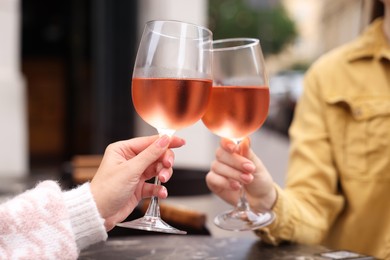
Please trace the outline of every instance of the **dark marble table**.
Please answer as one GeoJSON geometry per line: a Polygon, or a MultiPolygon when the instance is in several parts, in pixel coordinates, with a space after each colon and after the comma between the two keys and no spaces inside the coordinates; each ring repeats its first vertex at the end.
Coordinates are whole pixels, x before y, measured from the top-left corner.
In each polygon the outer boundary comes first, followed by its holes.
{"type": "Polygon", "coordinates": [[[105,242],[94,245],[81,252],[80,259],[166,259],[171,259],[175,260],[188,259],[211,259],[216,260],[229,259],[233,260],[246,259],[265,259],[270,260],[274,259],[283,260],[309,260],[330,259],[321,257],[317,254],[329,251],[325,248],[320,246],[308,246],[288,244],[276,247],[266,245],[255,238],[239,238],[235,237],[225,238],[214,238],[209,236],[189,235],[180,236],[176,235],[159,235],[157,236],[131,236],[124,238],[110,238],[105,242]]]}

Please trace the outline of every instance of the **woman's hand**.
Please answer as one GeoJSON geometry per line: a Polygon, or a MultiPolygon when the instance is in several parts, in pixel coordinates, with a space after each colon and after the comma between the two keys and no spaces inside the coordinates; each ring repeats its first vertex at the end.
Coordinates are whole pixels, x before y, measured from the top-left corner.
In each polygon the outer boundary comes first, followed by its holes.
{"type": "Polygon", "coordinates": [[[169,180],[172,174],[172,168],[174,160],[174,152],[169,148],[175,148],[183,146],[185,142],[182,138],[174,137],[170,138],[166,135],[161,137],[157,136],[143,137],[118,142],[111,144],[107,147],[100,165],[90,185],[93,196],[100,214],[105,220],[106,231],[111,230],[116,224],[124,220],[134,209],[138,204],[140,200],[147,197],[156,196],[163,199],[167,197],[167,191],[165,187],[144,182],[158,175],[159,180],[163,183],[169,180]]]}
{"type": "Polygon", "coordinates": [[[238,146],[229,139],[221,138],[220,146],[216,151],[216,157],[211,166],[211,170],[206,177],[206,182],[210,190],[217,195],[230,204],[235,205],[239,199],[241,184],[245,188],[247,199],[252,209],[258,212],[267,211],[271,209],[275,202],[277,194],[273,184],[273,179],[261,161],[250,148],[250,138],[245,138],[238,146]]]}

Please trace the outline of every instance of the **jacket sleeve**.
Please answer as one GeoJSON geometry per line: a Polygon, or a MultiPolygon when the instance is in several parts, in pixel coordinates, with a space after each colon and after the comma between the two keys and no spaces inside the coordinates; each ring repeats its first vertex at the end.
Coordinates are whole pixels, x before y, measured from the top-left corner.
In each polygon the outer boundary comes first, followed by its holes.
{"type": "Polygon", "coordinates": [[[107,235],[105,231],[103,234],[104,227],[90,193],[88,183],[71,191],[63,193],[57,183],[53,181],[44,181],[35,187],[0,205],[0,259],[77,259],[81,246],[87,246],[83,238],[94,232],[86,232],[76,226],[93,227],[93,225],[81,224],[85,222],[95,222],[95,238],[91,239],[93,241],[105,239],[107,235]],[[96,210],[95,219],[85,212],[96,210]],[[75,208],[76,198],[72,195],[78,195],[77,203],[81,206],[75,208]]]}
{"type": "Polygon", "coordinates": [[[321,242],[337,216],[342,210],[344,203],[344,199],[339,192],[338,185],[338,179],[326,124],[325,115],[325,103],[322,98],[320,86],[317,81],[316,70],[307,72],[305,79],[305,89],[297,106],[293,122],[290,131],[291,142],[289,163],[285,190],[276,185],[278,197],[273,210],[276,214],[276,220],[270,226],[255,231],[263,241],[276,245],[283,241],[288,241],[309,244],[317,244],[321,242]]]}

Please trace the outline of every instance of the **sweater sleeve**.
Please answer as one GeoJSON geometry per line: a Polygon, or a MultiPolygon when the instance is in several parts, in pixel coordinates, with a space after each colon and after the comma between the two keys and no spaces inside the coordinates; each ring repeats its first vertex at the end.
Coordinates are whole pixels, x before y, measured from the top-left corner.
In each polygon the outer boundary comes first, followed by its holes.
{"type": "Polygon", "coordinates": [[[76,259],[78,255],[77,247],[66,207],[63,200],[63,194],[58,184],[53,181],[44,181],[33,188],[0,205],[0,259],[76,259]]]}
{"type": "MultiPolygon", "coordinates": [[[[77,259],[79,250],[90,244],[84,242],[85,232],[80,231],[79,226],[84,226],[83,223],[88,223],[96,221],[98,227],[100,225],[95,234],[97,236],[90,241],[104,240],[107,236],[106,232],[102,232],[103,225],[89,190],[89,185],[86,184],[71,191],[63,193],[57,183],[53,181],[44,181],[33,188],[0,205],[0,259],[77,259]],[[78,211],[74,209],[78,209],[82,208],[87,211],[92,211],[95,209],[96,216],[88,221],[83,218],[91,217],[86,214],[82,214],[83,210],[78,211]],[[90,206],[82,207],[73,207],[76,200],[72,195],[79,196],[78,202],[81,206],[88,202],[90,206]],[[78,215],[81,218],[74,218],[78,215]]],[[[87,227],[95,227],[93,224],[87,227]]]]}
{"type": "Polygon", "coordinates": [[[104,226],[104,219],[101,218],[91,193],[89,183],[86,183],[81,186],[77,188],[64,193],[64,199],[69,213],[72,229],[75,236],[76,241],[79,251],[93,244],[107,239],[107,233],[104,226]]]}

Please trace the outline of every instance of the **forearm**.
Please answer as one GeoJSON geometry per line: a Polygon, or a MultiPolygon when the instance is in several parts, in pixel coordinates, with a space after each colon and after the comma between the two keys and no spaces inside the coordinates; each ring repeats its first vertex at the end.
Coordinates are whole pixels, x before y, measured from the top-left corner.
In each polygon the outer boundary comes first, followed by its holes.
{"type": "Polygon", "coordinates": [[[287,241],[305,244],[318,244],[322,242],[328,231],[336,215],[341,209],[343,205],[343,198],[337,195],[332,195],[308,189],[304,191],[299,189],[293,190],[283,190],[275,184],[277,191],[277,201],[273,209],[276,216],[275,220],[270,226],[254,231],[263,241],[273,245],[277,245],[283,241],[287,241]]]}

